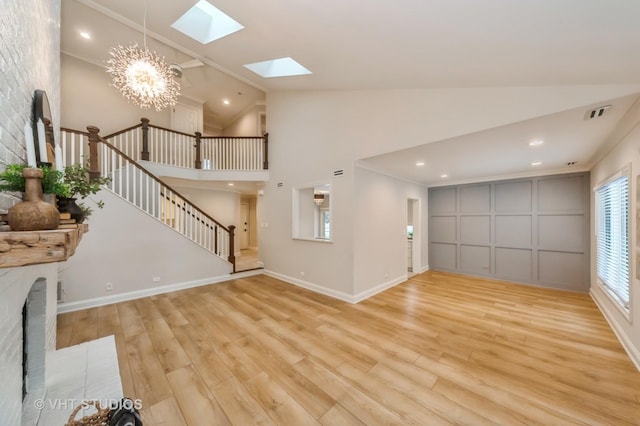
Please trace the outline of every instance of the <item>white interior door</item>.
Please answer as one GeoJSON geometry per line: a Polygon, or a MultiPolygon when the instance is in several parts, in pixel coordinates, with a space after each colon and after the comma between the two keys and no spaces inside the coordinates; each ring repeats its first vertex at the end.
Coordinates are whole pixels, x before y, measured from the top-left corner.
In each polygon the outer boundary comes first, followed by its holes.
{"type": "Polygon", "coordinates": [[[199,118],[203,111],[188,105],[177,103],[172,110],[171,121],[172,129],[178,131],[186,133],[193,134],[197,131],[201,131],[201,121],[199,118]]]}
{"type": "Polygon", "coordinates": [[[241,202],[240,207],[240,218],[241,220],[239,232],[239,241],[240,249],[247,249],[249,245],[249,235],[250,231],[249,214],[249,205],[241,202]]]}

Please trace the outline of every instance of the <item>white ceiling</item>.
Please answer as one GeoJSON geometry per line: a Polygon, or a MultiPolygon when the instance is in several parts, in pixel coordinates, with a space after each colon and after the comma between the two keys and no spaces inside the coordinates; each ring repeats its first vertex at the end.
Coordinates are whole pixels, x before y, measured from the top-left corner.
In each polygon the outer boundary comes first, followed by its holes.
{"type": "MultiPolygon", "coordinates": [[[[246,27],[242,30],[204,46],[169,26],[197,0],[148,0],[147,35],[164,42],[150,41],[148,45],[171,61],[184,62],[197,57],[209,66],[184,70],[191,87],[183,89],[185,95],[205,100],[206,119],[224,126],[244,110],[264,100],[264,90],[317,90],[586,85],[613,84],[640,84],[640,2],[631,0],[543,0],[529,1],[497,0],[462,0],[348,1],[272,0],[268,1],[208,0],[246,27]],[[244,64],[290,56],[314,73],[303,76],[265,79],[244,68],[244,64]],[[233,103],[225,109],[220,100],[227,96],[233,103]]],[[[584,109],[556,114],[364,160],[364,165],[418,182],[434,185],[442,172],[459,181],[563,169],[567,161],[578,161],[574,169],[588,167],[599,147],[636,98],[630,97],[606,101],[615,105],[611,112],[595,122],[583,121],[584,109]],[[526,144],[534,134],[545,138],[546,144],[534,151],[526,144]],[[530,161],[543,161],[539,171],[531,171],[530,161]],[[429,163],[420,170],[413,166],[420,157],[429,163]]],[[[98,63],[104,63],[109,48],[118,43],[142,42],[141,30],[145,0],[63,0],[61,46],[64,52],[98,63]],[[90,30],[93,38],[89,44],[78,37],[78,30],[90,30]]]]}

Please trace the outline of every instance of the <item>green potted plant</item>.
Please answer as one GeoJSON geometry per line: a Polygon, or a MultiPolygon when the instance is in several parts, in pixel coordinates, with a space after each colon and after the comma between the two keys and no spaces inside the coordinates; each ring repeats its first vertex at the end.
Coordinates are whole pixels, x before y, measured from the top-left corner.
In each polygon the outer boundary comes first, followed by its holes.
{"type": "MultiPolygon", "coordinates": [[[[55,170],[48,166],[39,167],[43,172],[42,185],[45,202],[49,198],[48,202],[55,203],[51,196],[65,197],[68,193],[68,189],[63,179],[65,173],[55,170]]],[[[23,169],[27,167],[25,164],[9,164],[6,168],[0,175],[0,191],[9,192],[19,192],[23,193],[25,190],[25,179],[23,175],[23,169]]]]}
{"type": "MultiPolygon", "coordinates": [[[[83,203],[77,203],[78,199],[85,199],[90,195],[95,194],[100,191],[101,187],[110,183],[111,179],[107,177],[102,177],[92,180],[89,179],[89,168],[81,164],[76,164],[65,167],[62,181],[65,193],[65,196],[58,196],[58,210],[71,213],[71,217],[76,220],[77,223],[81,223],[91,214],[92,210],[83,203]]],[[[103,208],[104,204],[101,200],[95,202],[98,208],[103,208]]]]}

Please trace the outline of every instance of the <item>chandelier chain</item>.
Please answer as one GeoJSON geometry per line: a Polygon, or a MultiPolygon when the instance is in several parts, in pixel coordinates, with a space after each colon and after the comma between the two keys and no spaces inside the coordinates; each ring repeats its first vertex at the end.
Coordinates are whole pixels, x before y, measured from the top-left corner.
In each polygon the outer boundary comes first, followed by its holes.
{"type": "Polygon", "coordinates": [[[147,16],[147,12],[148,0],[145,0],[144,7],[143,27],[143,39],[144,49],[147,50],[147,39],[146,28],[147,16]]]}

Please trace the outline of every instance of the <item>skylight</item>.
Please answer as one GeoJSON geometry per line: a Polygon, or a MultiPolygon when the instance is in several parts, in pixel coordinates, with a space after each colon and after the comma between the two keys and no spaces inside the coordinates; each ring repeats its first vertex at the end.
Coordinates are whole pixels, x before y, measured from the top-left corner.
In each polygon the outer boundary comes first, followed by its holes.
{"type": "Polygon", "coordinates": [[[277,59],[243,65],[247,68],[257,74],[265,78],[280,77],[290,76],[311,74],[312,72],[288,56],[284,58],[277,59]]]}
{"type": "Polygon", "coordinates": [[[206,44],[240,30],[245,27],[205,0],[200,0],[189,10],[170,26],[201,43],[206,44]]]}

